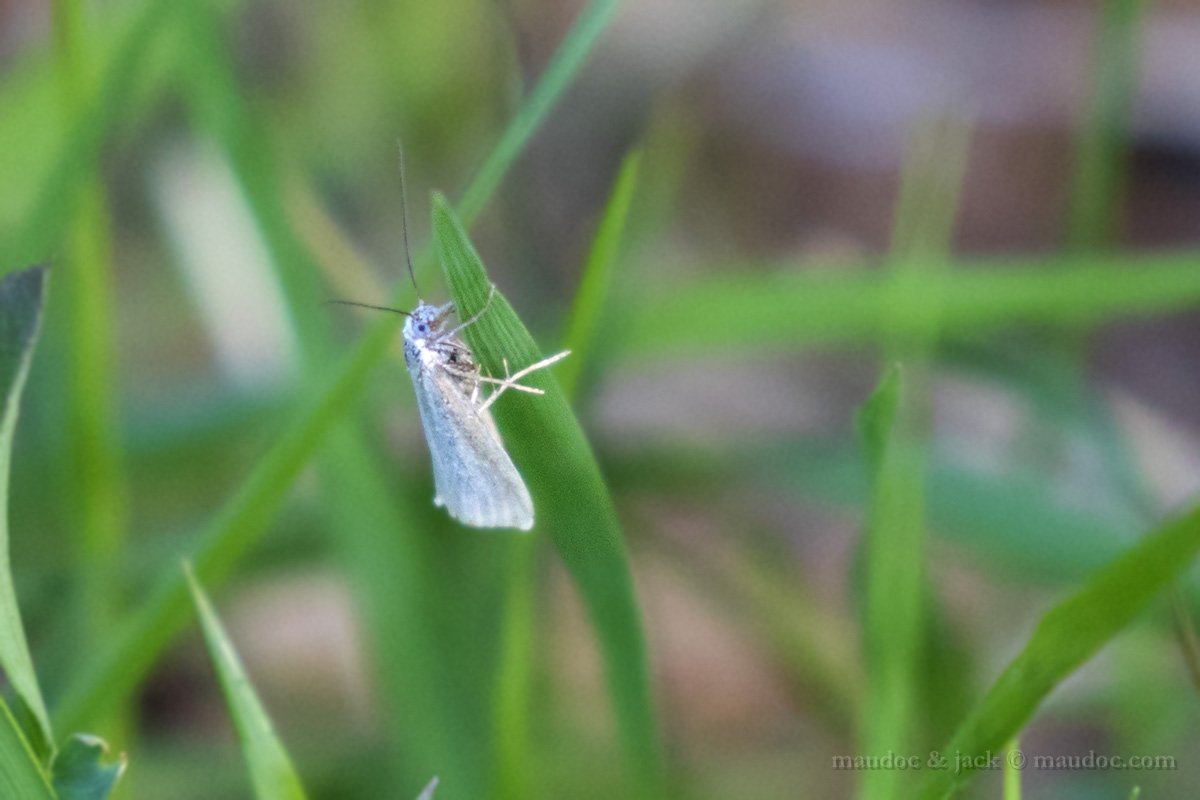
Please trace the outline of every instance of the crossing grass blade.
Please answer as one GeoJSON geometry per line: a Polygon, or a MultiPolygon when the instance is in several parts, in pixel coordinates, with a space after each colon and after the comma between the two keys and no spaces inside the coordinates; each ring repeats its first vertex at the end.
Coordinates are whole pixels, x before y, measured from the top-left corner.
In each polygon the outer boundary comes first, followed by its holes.
{"type": "Polygon", "coordinates": [[[213,662],[237,731],[256,797],[260,800],[303,800],[305,793],[285,748],[275,732],[271,721],[244,669],[243,665],[207,596],[189,566],[185,564],[184,570],[209,654],[213,662]]]}
{"type": "MultiPolygon", "coordinates": [[[[492,409],[513,460],[528,483],[535,505],[535,530],[548,532],[582,596],[599,641],[619,730],[640,796],[661,796],[662,767],[654,713],[651,702],[644,641],[621,529],[608,490],[585,436],[558,384],[547,369],[531,374],[523,381],[546,392],[541,396],[504,397],[492,409]]],[[[493,288],[466,232],[444,198],[435,195],[433,217],[438,251],[458,312],[465,320],[482,310],[493,288]]],[[[492,374],[504,374],[503,358],[514,371],[543,358],[541,352],[503,295],[497,290],[485,313],[464,332],[482,366],[492,374]]]]}
{"type": "MultiPolygon", "coordinates": [[[[1153,598],[1192,562],[1200,548],[1200,506],[1186,514],[1161,525],[1112,563],[1096,571],[1080,589],[1044,614],[1022,652],[1012,660],[940,753],[972,757],[997,752],[1021,730],[1045,697],[1137,616],[1153,598]]],[[[950,797],[974,774],[970,771],[943,770],[927,773],[917,795],[924,800],[939,800],[950,797]]]]}
{"type": "MultiPolygon", "coordinates": [[[[807,275],[788,267],[750,281],[737,277],[713,277],[666,289],[651,288],[632,298],[623,312],[616,357],[631,359],[699,352],[728,352],[749,347],[779,351],[800,345],[876,341],[918,334],[936,322],[940,333],[949,336],[977,333],[1014,325],[1035,324],[1089,328],[1123,317],[1169,313],[1195,307],[1200,301],[1200,255],[1196,251],[1142,256],[1052,258],[958,263],[920,283],[897,281],[885,274],[864,271],[843,276],[807,275]]],[[[744,272],[752,266],[727,271],[744,272]]]]}
{"type": "Polygon", "coordinates": [[[52,750],[53,736],[21,620],[9,557],[8,494],[12,443],[22,395],[41,321],[48,268],[38,266],[0,278],[0,423],[0,665],[18,700],[17,715],[24,728],[24,736],[44,761],[52,750]]]}

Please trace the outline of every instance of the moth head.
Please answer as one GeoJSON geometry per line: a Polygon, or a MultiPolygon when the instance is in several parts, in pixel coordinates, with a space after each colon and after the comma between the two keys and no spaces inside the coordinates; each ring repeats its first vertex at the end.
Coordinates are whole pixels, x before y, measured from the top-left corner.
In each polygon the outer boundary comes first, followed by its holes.
{"type": "Polygon", "coordinates": [[[453,311],[453,304],[449,303],[442,306],[435,306],[421,302],[411,313],[405,323],[405,337],[421,339],[435,336],[442,331],[446,319],[453,311]]]}

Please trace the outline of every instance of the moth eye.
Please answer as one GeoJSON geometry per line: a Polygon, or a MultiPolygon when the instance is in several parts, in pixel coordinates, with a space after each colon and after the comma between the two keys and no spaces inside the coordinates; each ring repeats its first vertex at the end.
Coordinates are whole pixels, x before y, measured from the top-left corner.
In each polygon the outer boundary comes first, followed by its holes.
{"type": "Polygon", "coordinates": [[[425,324],[421,324],[417,327],[419,332],[424,332],[427,330],[427,326],[425,324]]]}

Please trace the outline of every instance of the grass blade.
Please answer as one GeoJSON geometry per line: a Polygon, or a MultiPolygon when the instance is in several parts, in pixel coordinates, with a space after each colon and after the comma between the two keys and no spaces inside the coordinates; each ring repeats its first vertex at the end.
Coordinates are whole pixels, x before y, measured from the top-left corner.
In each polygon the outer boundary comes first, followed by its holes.
{"type": "MultiPolygon", "coordinates": [[[[1022,652],[1013,659],[940,753],[960,753],[967,758],[1001,750],[1005,743],[1016,736],[1044,698],[1057,686],[1139,614],[1149,601],[1191,562],[1200,548],[1200,506],[1183,516],[1162,525],[1112,563],[1094,573],[1080,589],[1044,614],[1022,652]]],[[[974,773],[946,770],[927,773],[917,796],[929,800],[948,798],[974,773]]]]}
{"type": "MultiPolygon", "coordinates": [[[[117,579],[119,552],[125,532],[125,491],[112,387],[113,345],[110,229],[102,182],[94,169],[82,179],[81,199],[68,234],[67,258],[63,259],[64,287],[70,310],[70,361],[68,438],[71,443],[70,489],[79,510],[75,521],[78,595],[75,599],[78,617],[79,653],[91,652],[117,610],[120,585],[117,579]]],[[[57,0],[52,4],[57,47],[56,53],[65,119],[78,119],[82,109],[83,89],[91,60],[85,46],[83,4],[77,0],[57,0]]]]}
{"type": "Polygon", "coordinates": [[[1099,29],[1092,55],[1091,85],[1072,169],[1068,226],[1068,242],[1073,248],[1082,249],[1104,247],[1114,238],[1117,216],[1123,195],[1124,153],[1138,81],[1139,38],[1142,30],[1144,4],[1142,0],[1106,0],[1102,4],[1099,29]]]}
{"type": "Polygon", "coordinates": [[[35,752],[47,758],[52,748],[53,736],[21,621],[9,558],[8,495],[12,442],[19,411],[21,397],[40,325],[44,301],[47,267],[38,266],[0,278],[0,426],[0,666],[19,699],[18,714],[24,724],[30,715],[25,733],[35,752]]]}
{"type": "Polygon", "coordinates": [[[184,570],[209,654],[212,659],[237,730],[243,753],[252,781],[256,797],[260,800],[303,800],[305,794],[289,757],[255,691],[215,611],[189,566],[185,564],[184,570]]]}
{"type": "MultiPolygon", "coordinates": [[[[532,641],[534,632],[534,592],[537,540],[529,538],[514,542],[510,550],[506,578],[502,649],[495,691],[496,792],[499,797],[522,798],[529,796],[529,730],[528,717],[532,641]]],[[[573,354],[556,369],[559,384],[565,396],[572,398],[578,385],[581,365],[593,340],[608,298],[613,264],[619,251],[638,173],[640,154],[634,152],[624,159],[589,253],[564,344],[573,354]]]]}
{"type": "MultiPolygon", "coordinates": [[[[529,375],[528,384],[546,391],[544,397],[503,398],[493,410],[514,460],[529,483],[534,500],[537,525],[548,531],[582,596],[599,640],[619,729],[640,794],[653,797],[661,794],[661,760],[647,672],[644,641],[620,527],[608,491],[587,441],[564,396],[554,380],[545,370],[529,375]]],[[[491,284],[462,226],[443,197],[435,195],[433,217],[439,254],[459,313],[464,319],[479,312],[488,300],[491,284]]],[[[514,370],[541,359],[539,349],[506,300],[497,291],[484,315],[464,332],[482,366],[492,374],[503,374],[503,357],[514,370]]]]}
{"type": "Polygon", "coordinates": [[[126,768],[126,758],[121,754],[114,763],[103,763],[108,749],[104,741],[96,737],[84,734],[75,734],[70,737],[56,756],[53,765],[53,787],[58,800],[104,800],[109,797],[126,768]]]}
{"type": "Polygon", "coordinates": [[[569,85],[611,20],[619,4],[617,0],[593,0],[578,18],[550,61],[534,89],[526,99],[459,202],[458,209],[460,217],[467,225],[471,224],[490,198],[513,162],[569,85]]]}
{"type": "Polygon", "coordinates": [[[72,120],[60,153],[53,159],[50,171],[24,224],[15,236],[0,240],[0,265],[25,263],[42,258],[59,243],[65,225],[73,217],[68,211],[74,208],[75,195],[81,179],[94,173],[95,165],[105,138],[118,123],[128,106],[127,101],[145,75],[142,67],[151,57],[150,49],[159,43],[160,34],[180,4],[149,1],[138,9],[114,51],[95,90],[79,103],[82,112],[72,120]]]}
{"type": "Polygon", "coordinates": [[[876,341],[921,334],[935,322],[942,335],[959,335],[1019,324],[1044,324],[1085,327],[1107,324],[1121,317],[1167,313],[1193,307],[1200,301],[1200,272],[1197,253],[1187,253],[1134,257],[1011,260],[1005,263],[964,264],[952,270],[940,270],[922,283],[891,280],[889,275],[866,271],[843,277],[804,275],[790,269],[749,282],[739,277],[719,277],[647,292],[630,299],[615,349],[623,357],[665,356],[691,352],[727,352],[745,347],[790,349],[802,342],[822,343],[876,341]]]}
{"type": "Polygon", "coordinates": [[[581,374],[608,299],[613,266],[619,254],[626,220],[637,183],[641,156],[636,150],[624,159],[589,252],[563,344],[574,355],[558,368],[558,380],[567,398],[575,398],[581,374]]]}
{"type": "MultiPolygon", "coordinates": [[[[911,752],[915,667],[922,633],[921,626],[924,525],[924,459],[920,445],[904,427],[912,409],[904,410],[911,402],[905,397],[903,374],[898,365],[891,368],[861,411],[859,427],[872,469],[872,493],[864,552],[865,556],[864,648],[868,677],[865,708],[863,752],[876,757],[889,752],[911,752]]],[[[898,797],[903,773],[890,769],[864,773],[860,794],[869,799],[898,797]]]]}
{"type": "Polygon", "coordinates": [[[27,800],[56,800],[50,784],[25,736],[7,704],[0,697],[0,797],[27,800]]]}

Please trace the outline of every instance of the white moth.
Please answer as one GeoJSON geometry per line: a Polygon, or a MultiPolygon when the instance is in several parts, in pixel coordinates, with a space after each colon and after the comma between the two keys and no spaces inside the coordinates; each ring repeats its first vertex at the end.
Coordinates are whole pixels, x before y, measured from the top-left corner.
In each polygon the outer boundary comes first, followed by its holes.
{"type": "MultiPolygon", "coordinates": [[[[476,315],[452,327],[448,322],[455,309],[453,302],[436,307],[421,300],[412,312],[348,301],[330,301],[407,315],[403,330],[404,355],[413,385],[424,433],[432,459],[435,488],[434,505],[444,506],[453,518],[472,527],[531,529],[535,518],[530,493],[505,449],[489,408],[508,388],[541,396],[542,390],[517,383],[520,378],[567,357],[568,351],[543,359],[509,376],[506,359],[504,380],[483,375],[471,351],[458,334],[484,315],[496,293],[494,285],[485,305],[476,315]],[[479,397],[482,384],[493,387],[486,398],[479,397]]],[[[401,152],[401,183],[405,253],[410,277],[417,288],[408,242],[407,205],[401,152]]]]}
{"type": "Polygon", "coordinates": [[[471,352],[458,334],[487,310],[487,305],[475,316],[451,328],[447,320],[454,311],[453,302],[438,307],[420,301],[404,323],[403,334],[405,359],[411,377],[425,436],[431,454],[435,486],[434,504],[445,507],[451,516],[466,525],[483,528],[515,528],[529,531],[535,519],[529,491],[504,447],[489,408],[508,388],[534,394],[544,394],[542,390],[516,383],[521,377],[563,359],[569,351],[546,358],[500,380],[483,375],[471,352]],[[487,398],[479,397],[482,383],[495,386],[487,398]]]}

